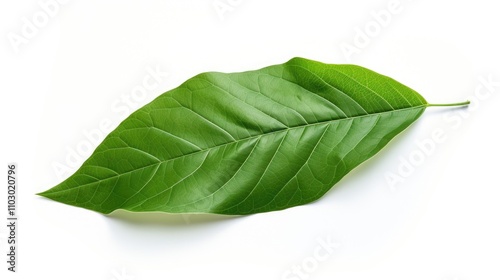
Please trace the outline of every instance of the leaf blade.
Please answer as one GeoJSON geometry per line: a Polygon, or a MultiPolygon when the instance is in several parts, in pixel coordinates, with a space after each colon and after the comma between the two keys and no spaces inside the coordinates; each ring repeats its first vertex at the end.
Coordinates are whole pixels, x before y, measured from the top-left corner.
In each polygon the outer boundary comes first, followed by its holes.
{"type": "Polygon", "coordinates": [[[178,88],[164,94],[134,113],[109,135],[77,172],[59,185],[41,194],[57,201],[105,213],[120,209],[135,211],[160,211],[176,213],[197,212],[232,214],[245,214],[277,210],[308,203],[320,197],[351,170],[378,152],[395,136],[416,120],[425,110],[427,103],[419,94],[392,79],[355,65],[330,65],[299,58],[295,58],[286,63],[248,72],[226,74],[213,72],[201,74],[188,80],[178,88]]]}

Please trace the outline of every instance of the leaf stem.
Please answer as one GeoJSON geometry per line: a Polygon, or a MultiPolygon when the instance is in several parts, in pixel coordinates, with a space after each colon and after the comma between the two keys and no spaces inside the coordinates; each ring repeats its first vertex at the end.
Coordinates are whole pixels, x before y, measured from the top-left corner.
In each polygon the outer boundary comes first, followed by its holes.
{"type": "Polygon", "coordinates": [[[470,104],[470,101],[467,101],[458,103],[444,104],[427,104],[427,107],[437,107],[454,106],[466,106],[470,104]]]}

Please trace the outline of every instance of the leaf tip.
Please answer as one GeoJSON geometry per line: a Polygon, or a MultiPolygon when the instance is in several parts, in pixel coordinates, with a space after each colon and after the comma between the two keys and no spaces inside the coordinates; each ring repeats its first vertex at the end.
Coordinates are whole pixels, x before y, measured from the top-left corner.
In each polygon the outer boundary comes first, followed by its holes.
{"type": "Polygon", "coordinates": [[[48,189],[47,191],[43,191],[41,192],[35,193],[35,195],[44,197],[48,197],[49,191],[48,189]]]}

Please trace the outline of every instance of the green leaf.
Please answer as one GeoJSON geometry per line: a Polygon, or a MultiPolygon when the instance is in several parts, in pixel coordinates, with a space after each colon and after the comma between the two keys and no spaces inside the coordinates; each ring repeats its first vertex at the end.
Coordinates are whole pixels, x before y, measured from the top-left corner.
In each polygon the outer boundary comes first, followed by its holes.
{"type": "Polygon", "coordinates": [[[277,210],[304,204],[318,199],[351,170],[377,153],[394,137],[415,121],[430,104],[415,91],[390,78],[355,65],[331,65],[295,57],[286,63],[243,73],[202,73],[188,80],[177,88],[163,94],[125,119],[116,130],[110,133],[78,171],[57,186],[39,194],[56,201],[105,213],[120,209],[135,211],[161,211],[173,213],[201,213],[246,214],[277,210]]]}

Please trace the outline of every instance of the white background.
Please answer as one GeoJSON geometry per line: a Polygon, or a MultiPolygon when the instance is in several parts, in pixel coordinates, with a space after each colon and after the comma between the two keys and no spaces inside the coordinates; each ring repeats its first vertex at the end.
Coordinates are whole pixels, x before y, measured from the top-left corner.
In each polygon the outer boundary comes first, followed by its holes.
{"type": "MultiPolygon", "coordinates": [[[[498,83],[487,91],[480,79],[500,81],[500,45],[498,33],[500,18],[494,1],[459,1],[401,0],[392,6],[389,0],[366,1],[250,1],[176,0],[118,1],[71,0],[51,7],[52,15],[43,23],[43,10],[38,1],[1,1],[0,14],[1,171],[6,172],[8,163],[13,161],[19,164],[19,227],[18,274],[7,272],[7,264],[2,261],[0,279],[100,279],[104,280],[195,279],[434,279],[445,280],[500,279],[500,209],[498,109],[500,104],[498,83]],[[59,175],[53,167],[58,164],[67,165],[71,152],[89,142],[84,134],[97,129],[104,120],[115,126],[125,118],[123,98],[129,98],[153,68],[170,74],[160,79],[156,87],[134,101],[137,108],[197,73],[208,71],[244,71],[284,62],[295,55],[330,63],[352,63],[361,65],[392,77],[420,92],[429,102],[438,103],[472,100],[471,107],[463,109],[429,108],[419,121],[389,144],[383,151],[351,173],[316,203],[281,211],[234,218],[205,215],[131,214],[120,212],[108,216],[54,202],[34,195],[55,185],[71,173],[59,175]],[[442,131],[446,140],[431,145],[433,131],[442,131]],[[328,253],[318,240],[333,241],[337,246],[328,253]],[[391,184],[385,179],[388,174],[400,176],[405,180],[391,184]],[[37,30],[23,35],[27,22],[38,24],[37,30]],[[341,50],[348,44],[357,51],[350,56],[341,50]],[[391,15],[377,23],[374,14],[383,15],[391,15]],[[424,154],[418,143],[427,143],[428,153],[424,154]],[[215,10],[214,4],[231,7],[227,10],[215,10]],[[406,161],[413,167],[398,173],[406,161]]],[[[0,226],[1,260],[6,259],[7,227],[0,226]]],[[[6,213],[6,188],[0,195],[0,213],[6,213]]]]}

